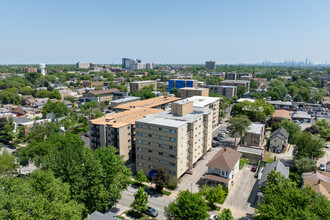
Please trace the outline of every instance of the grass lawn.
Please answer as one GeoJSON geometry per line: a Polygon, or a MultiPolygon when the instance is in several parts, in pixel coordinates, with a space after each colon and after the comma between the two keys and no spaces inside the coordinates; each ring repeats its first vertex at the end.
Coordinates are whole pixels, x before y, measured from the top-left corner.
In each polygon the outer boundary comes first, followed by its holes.
{"type": "MultiPolygon", "coordinates": [[[[274,159],[272,155],[271,157],[271,153],[267,151],[265,152],[265,156],[264,160],[266,163],[270,163],[274,161],[274,159]]],[[[263,164],[264,166],[264,163],[263,164]]]]}
{"type": "Polygon", "coordinates": [[[135,181],[132,181],[131,184],[138,187],[147,188],[148,186],[144,184],[141,184],[135,181]]]}
{"type": "Polygon", "coordinates": [[[244,166],[244,165],[248,163],[250,161],[247,159],[241,158],[239,164],[239,169],[241,170],[244,166]]]}
{"type": "Polygon", "coordinates": [[[162,194],[168,196],[172,195],[170,194],[172,193],[165,190],[162,190],[162,194]]]}

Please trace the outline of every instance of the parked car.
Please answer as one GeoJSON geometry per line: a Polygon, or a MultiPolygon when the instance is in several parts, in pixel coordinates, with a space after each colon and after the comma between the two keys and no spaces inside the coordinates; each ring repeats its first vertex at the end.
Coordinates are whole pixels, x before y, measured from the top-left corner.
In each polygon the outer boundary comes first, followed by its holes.
{"type": "Polygon", "coordinates": [[[144,213],[152,217],[156,218],[158,216],[158,212],[154,209],[148,206],[147,210],[144,211],[144,213]]]}
{"type": "Polygon", "coordinates": [[[325,171],[325,165],[324,164],[320,164],[320,169],[321,171],[325,171]]]}
{"type": "Polygon", "coordinates": [[[223,139],[222,137],[218,136],[219,137],[214,137],[213,140],[220,141],[223,139]]]}
{"type": "Polygon", "coordinates": [[[211,216],[207,219],[210,220],[216,220],[217,218],[217,216],[215,215],[209,215],[211,216]]]}
{"type": "Polygon", "coordinates": [[[328,144],[324,147],[327,148],[329,149],[330,148],[330,144],[328,144]]]}
{"type": "Polygon", "coordinates": [[[257,170],[257,166],[252,166],[251,170],[252,172],[256,172],[257,170]]]}
{"type": "Polygon", "coordinates": [[[212,147],[216,147],[221,145],[220,144],[219,142],[212,142],[212,147]]]}
{"type": "Polygon", "coordinates": [[[145,188],[144,187],[145,192],[150,195],[154,195],[156,193],[149,187],[145,188]]]}

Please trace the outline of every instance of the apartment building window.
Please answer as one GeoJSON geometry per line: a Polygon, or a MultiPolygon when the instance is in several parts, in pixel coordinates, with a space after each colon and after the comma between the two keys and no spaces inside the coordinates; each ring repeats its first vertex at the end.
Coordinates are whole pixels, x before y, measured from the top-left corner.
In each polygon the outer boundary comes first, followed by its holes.
{"type": "Polygon", "coordinates": [[[138,166],[142,166],[144,165],[140,162],[139,161],[138,166]]]}
{"type": "Polygon", "coordinates": [[[128,143],[132,140],[128,139],[128,143]]]}
{"type": "Polygon", "coordinates": [[[160,131],[164,130],[160,127],[157,129],[160,131]]]}
{"type": "Polygon", "coordinates": [[[165,162],[163,160],[159,160],[160,165],[161,164],[165,162]]]}
{"type": "Polygon", "coordinates": [[[148,137],[152,137],[152,134],[148,134],[148,137]]]}
{"type": "Polygon", "coordinates": [[[175,163],[169,162],[170,167],[171,166],[175,166],[175,163]]]}
{"type": "Polygon", "coordinates": [[[130,129],[130,126],[128,126],[127,129],[130,129]]]}
{"type": "Polygon", "coordinates": [[[176,142],[176,138],[171,138],[170,136],[169,140],[172,142],[176,142]]]}
{"type": "Polygon", "coordinates": [[[137,156],[139,159],[143,159],[143,156],[139,154],[137,154],[137,156]]]}
{"type": "Polygon", "coordinates": [[[163,156],[163,152],[159,152],[159,155],[163,156]]]}
{"type": "Polygon", "coordinates": [[[137,147],[138,152],[139,151],[140,151],[144,150],[140,147],[137,147]]]}
{"type": "Polygon", "coordinates": [[[152,153],[152,150],[149,149],[148,152],[151,153],[152,153]]]}
{"type": "Polygon", "coordinates": [[[142,136],[144,134],[141,132],[137,132],[137,134],[136,132],[137,136],[142,136]]]}
{"type": "Polygon", "coordinates": [[[148,145],[151,146],[152,146],[152,142],[148,142],[148,145]]]}
{"type": "Polygon", "coordinates": [[[163,140],[163,137],[161,136],[158,137],[160,138],[158,139],[163,140]]]}
{"type": "Polygon", "coordinates": [[[149,164],[149,169],[154,169],[154,167],[150,165],[149,164]]]}
{"type": "Polygon", "coordinates": [[[171,170],[169,170],[169,174],[175,175],[176,172],[171,170]]]}
{"type": "Polygon", "coordinates": [[[142,144],[142,140],[137,139],[137,143],[138,143],[142,144]]]}
{"type": "Polygon", "coordinates": [[[175,134],[177,132],[173,129],[169,129],[169,132],[173,134],[175,134]]]}
{"type": "Polygon", "coordinates": [[[175,158],[175,155],[171,154],[169,154],[170,159],[171,158],[175,158]]]}
{"type": "Polygon", "coordinates": [[[169,149],[172,150],[176,150],[176,147],[172,146],[169,146],[169,149]]]}
{"type": "Polygon", "coordinates": [[[140,124],[135,125],[139,128],[142,128],[142,125],[140,124]]]}
{"type": "Polygon", "coordinates": [[[159,144],[159,147],[161,148],[165,147],[161,144],[159,144]]]}
{"type": "Polygon", "coordinates": [[[148,126],[148,129],[152,129],[152,126],[148,126]]]}

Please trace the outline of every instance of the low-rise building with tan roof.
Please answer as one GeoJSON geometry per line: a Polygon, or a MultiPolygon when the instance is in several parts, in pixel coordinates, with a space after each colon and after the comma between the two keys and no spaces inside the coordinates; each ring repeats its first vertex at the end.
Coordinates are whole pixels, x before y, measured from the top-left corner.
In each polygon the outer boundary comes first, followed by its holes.
{"type": "Polygon", "coordinates": [[[135,158],[135,121],[141,119],[146,115],[158,113],[164,111],[160,109],[150,108],[136,108],[125,111],[105,116],[97,119],[91,120],[89,125],[90,135],[90,146],[93,150],[99,147],[109,146],[112,145],[118,149],[120,155],[124,155],[124,161],[135,158]]]}
{"type": "Polygon", "coordinates": [[[115,88],[111,88],[113,89],[101,90],[99,90],[89,91],[87,95],[87,97],[96,97],[98,100],[98,102],[111,101],[113,98],[113,94],[117,92],[119,92],[119,90],[115,88]]]}
{"type": "Polygon", "coordinates": [[[312,172],[302,173],[303,186],[309,185],[315,192],[323,194],[329,201],[330,199],[330,173],[328,172],[323,172],[322,174],[316,171],[312,172]]]}
{"type": "Polygon", "coordinates": [[[285,119],[290,120],[291,120],[292,112],[287,110],[281,109],[279,110],[275,110],[275,111],[272,116],[272,123],[276,122],[280,122],[285,119]]]}
{"type": "Polygon", "coordinates": [[[123,111],[136,108],[156,108],[165,109],[166,106],[173,102],[180,100],[181,98],[174,97],[168,96],[160,96],[158,97],[152,98],[134,102],[132,102],[116,106],[115,109],[118,111],[123,111]]]}

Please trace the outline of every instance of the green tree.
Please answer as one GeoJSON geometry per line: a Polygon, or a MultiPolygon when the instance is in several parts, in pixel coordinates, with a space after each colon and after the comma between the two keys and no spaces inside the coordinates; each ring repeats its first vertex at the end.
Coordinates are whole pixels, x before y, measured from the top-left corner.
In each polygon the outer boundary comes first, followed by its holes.
{"type": "Polygon", "coordinates": [[[162,168],[159,168],[155,170],[157,171],[151,181],[153,183],[157,186],[155,187],[156,191],[161,192],[163,189],[163,187],[169,184],[169,178],[170,178],[168,173],[162,168]]]}
{"type": "Polygon", "coordinates": [[[282,120],[278,125],[278,127],[282,127],[288,132],[290,136],[289,137],[289,142],[292,143],[293,143],[292,140],[295,134],[299,133],[301,129],[299,128],[301,127],[292,121],[290,121],[286,119],[282,120]]]}
{"type": "Polygon", "coordinates": [[[298,94],[299,88],[297,86],[293,85],[292,86],[288,86],[287,88],[288,92],[291,96],[293,98],[298,94]]]}
{"type": "Polygon", "coordinates": [[[49,98],[54,99],[61,100],[62,98],[61,94],[60,94],[59,90],[55,89],[51,92],[51,94],[49,98]]]}
{"type": "Polygon", "coordinates": [[[134,196],[134,201],[131,203],[131,207],[139,212],[143,212],[143,211],[147,210],[148,198],[148,196],[144,189],[141,187],[140,186],[137,192],[136,192],[134,196]]]}
{"type": "Polygon", "coordinates": [[[330,203],[324,196],[319,194],[314,191],[309,187],[299,188],[296,187],[296,183],[292,182],[291,180],[286,178],[278,172],[272,171],[268,176],[267,186],[263,190],[263,203],[258,205],[257,215],[253,217],[257,220],[265,220],[272,219],[276,220],[289,219],[328,219],[330,215],[330,203]]]}
{"type": "Polygon", "coordinates": [[[322,120],[317,120],[315,123],[315,124],[319,130],[319,132],[322,138],[324,138],[326,140],[330,140],[330,122],[329,122],[325,119],[320,119],[322,120]]]}
{"type": "Polygon", "coordinates": [[[0,91],[0,102],[3,104],[10,104],[21,105],[23,100],[22,99],[18,94],[17,89],[15,88],[7,88],[7,89],[0,91]]]}
{"type": "Polygon", "coordinates": [[[149,182],[148,178],[145,176],[147,175],[145,175],[143,170],[139,170],[139,172],[138,170],[134,176],[134,179],[140,184],[142,184],[144,182],[149,182]]]}
{"type": "Polygon", "coordinates": [[[47,98],[51,97],[52,93],[50,91],[46,90],[39,90],[39,92],[38,90],[34,96],[37,98],[47,98]]]}
{"type": "Polygon", "coordinates": [[[175,201],[171,202],[166,208],[165,206],[165,214],[169,220],[170,219],[180,220],[183,219],[201,219],[199,220],[205,219],[209,216],[207,212],[209,208],[206,201],[205,200],[201,194],[202,193],[192,193],[187,190],[183,191],[180,191],[175,201]]]}
{"type": "Polygon", "coordinates": [[[34,91],[31,87],[27,86],[26,87],[22,87],[19,89],[19,93],[23,95],[31,95],[33,92],[34,91]]]}
{"type": "Polygon", "coordinates": [[[233,144],[236,144],[236,138],[238,135],[241,139],[241,145],[242,143],[242,137],[246,134],[251,122],[246,115],[239,115],[241,116],[236,116],[229,119],[228,121],[229,125],[228,127],[230,130],[230,132],[231,136],[235,137],[235,143],[233,144]]]}
{"type": "Polygon", "coordinates": [[[175,97],[178,97],[178,89],[177,88],[173,88],[170,93],[175,95],[175,97]]]}
{"type": "Polygon", "coordinates": [[[294,161],[295,168],[297,169],[298,173],[310,172],[316,170],[316,164],[314,160],[310,158],[304,157],[300,158],[299,158],[294,161]]]}
{"type": "Polygon", "coordinates": [[[250,89],[253,90],[257,89],[258,88],[258,84],[257,83],[254,79],[250,79],[250,89]]]}
{"type": "Polygon", "coordinates": [[[42,111],[44,117],[49,113],[53,113],[55,118],[57,118],[65,116],[69,113],[69,109],[68,108],[64,103],[59,101],[55,102],[50,101],[52,100],[47,100],[49,101],[43,106],[42,111]]]}
{"type": "Polygon", "coordinates": [[[230,209],[223,209],[221,213],[222,214],[220,214],[217,216],[217,220],[234,220],[234,219],[233,217],[230,209]]]}
{"type": "Polygon", "coordinates": [[[75,103],[75,99],[72,97],[65,97],[64,100],[70,101],[72,104],[75,103]]]}
{"type": "Polygon", "coordinates": [[[297,152],[296,157],[298,158],[305,157],[313,159],[322,157],[325,154],[324,149],[325,144],[323,139],[316,135],[312,135],[311,133],[307,132],[300,132],[296,134],[295,133],[294,140],[293,140],[295,144],[295,149],[297,152]]]}
{"type": "Polygon", "coordinates": [[[73,200],[70,194],[70,188],[69,184],[63,183],[59,178],[55,178],[52,172],[47,171],[35,170],[28,179],[9,177],[0,179],[0,219],[77,219],[81,219],[84,208],[83,205],[73,200]]]}
{"type": "Polygon", "coordinates": [[[223,190],[221,185],[220,184],[216,187],[211,187],[204,185],[201,191],[201,192],[204,197],[208,202],[210,207],[214,209],[215,209],[215,207],[214,203],[220,201],[226,196],[226,192],[223,190]]]}
{"type": "Polygon", "coordinates": [[[16,135],[15,131],[14,133],[15,125],[12,117],[9,117],[8,120],[8,122],[6,118],[1,118],[0,121],[0,140],[6,143],[8,143],[15,139],[16,135]]]}
{"type": "Polygon", "coordinates": [[[258,121],[264,124],[268,116],[272,115],[275,111],[273,106],[268,102],[264,100],[257,100],[254,102],[245,101],[243,102],[237,103],[232,107],[231,114],[232,116],[245,115],[252,121],[258,121]]]}
{"type": "Polygon", "coordinates": [[[5,148],[2,153],[1,155],[0,153],[0,176],[4,175],[8,175],[13,173],[17,170],[15,169],[19,166],[15,163],[15,159],[5,148]]]}
{"type": "Polygon", "coordinates": [[[247,89],[247,87],[243,86],[237,86],[237,94],[238,98],[242,98],[247,89]]]}

